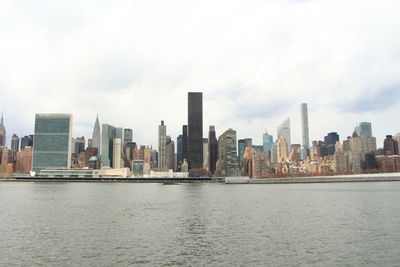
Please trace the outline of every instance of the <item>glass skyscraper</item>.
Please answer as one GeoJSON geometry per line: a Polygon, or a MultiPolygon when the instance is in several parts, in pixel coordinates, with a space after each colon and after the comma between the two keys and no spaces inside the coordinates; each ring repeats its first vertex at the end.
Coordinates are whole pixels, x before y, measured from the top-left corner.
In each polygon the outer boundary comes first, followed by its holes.
{"type": "Polygon", "coordinates": [[[102,128],[101,139],[102,140],[101,147],[101,156],[102,166],[107,166],[112,167],[113,165],[113,156],[114,144],[113,142],[114,138],[120,138],[123,143],[123,129],[119,127],[120,128],[117,128],[111,125],[107,124],[102,124],[102,128]]]}
{"type": "Polygon", "coordinates": [[[265,132],[263,135],[263,151],[267,153],[271,151],[273,143],[273,136],[269,134],[267,133],[269,132],[265,132]]]}
{"type": "Polygon", "coordinates": [[[68,114],[36,114],[35,119],[34,144],[32,170],[38,172],[42,169],[47,169],[70,168],[71,164],[71,144],[72,122],[72,115],[68,114]]]}

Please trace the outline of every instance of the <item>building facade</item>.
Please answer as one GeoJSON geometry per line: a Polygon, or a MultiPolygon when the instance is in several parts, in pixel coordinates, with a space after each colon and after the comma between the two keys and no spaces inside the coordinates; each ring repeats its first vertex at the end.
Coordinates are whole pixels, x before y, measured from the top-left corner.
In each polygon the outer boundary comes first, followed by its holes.
{"type": "Polygon", "coordinates": [[[95,123],[93,130],[92,137],[92,142],[91,147],[93,147],[97,148],[100,153],[101,144],[100,146],[101,139],[100,126],[99,120],[97,115],[95,123]]]}
{"type": "Polygon", "coordinates": [[[203,168],[203,115],[202,92],[189,92],[188,95],[188,142],[187,153],[188,159],[189,169],[198,169],[203,168]]]}
{"type": "Polygon", "coordinates": [[[71,164],[71,155],[72,151],[71,144],[72,122],[72,115],[68,114],[36,114],[35,119],[34,146],[32,167],[33,171],[38,172],[42,169],[51,169],[70,168],[71,164]]]}
{"type": "Polygon", "coordinates": [[[232,129],[227,129],[218,139],[218,163],[221,176],[237,176],[238,174],[237,146],[236,139],[236,131],[232,129]]]}
{"type": "Polygon", "coordinates": [[[6,129],[4,123],[3,112],[1,117],[0,124],[0,146],[6,146],[6,129]]]}
{"type": "Polygon", "coordinates": [[[167,129],[165,124],[164,126],[164,122],[162,119],[161,123],[162,124],[158,126],[158,168],[160,169],[164,169],[168,166],[165,165],[167,164],[166,159],[166,133],[167,129]]]}
{"type": "Polygon", "coordinates": [[[208,142],[208,171],[213,175],[216,169],[216,165],[218,158],[218,141],[216,137],[216,135],[215,126],[211,125],[210,127],[209,125],[208,142]]]}
{"type": "Polygon", "coordinates": [[[290,124],[290,120],[288,117],[287,119],[283,121],[279,127],[277,129],[277,135],[278,141],[281,136],[284,136],[287,143],[287,147],[288,151],[287,150],[288,154],[290,152],[291,140],[291,133],[290,124]]]}

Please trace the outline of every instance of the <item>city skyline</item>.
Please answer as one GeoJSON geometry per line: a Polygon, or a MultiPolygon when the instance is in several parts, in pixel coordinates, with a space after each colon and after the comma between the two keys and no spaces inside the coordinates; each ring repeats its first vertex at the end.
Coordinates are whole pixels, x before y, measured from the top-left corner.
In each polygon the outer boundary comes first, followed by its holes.
{"type": "Polygon", "coordinates": [[[237,139],[252,138],[255,144],[262,144],[262,134],[266,130],[274,135],[277,126],[287,117],[291,120],[291,144],[302,144],[299,103],[308,103],[310,141],[321,140],[330,132],[338,132],[342,140],[351,134],[358,122],[371,122],[379,145],[387,134],[396,134],[400,128],[390,120],[400,112],[399,98],[400,72],[400,37],[394,33],[400,24],[396,11],[400,9],[400,3],[388,0],[385,5],[369,2],[348,1],[344,4],[309,1],[273,1],[266,3],[255,2],[251,4],[243,1],[213,3],[209,2],[159,3],[158,8],[148,3],[133,3],[121,1],[91,4],[62,2],[55,3],[39,2],[34,5],[24,5],[12,2],[5,3],[0,12],[3,21],[0,25],[0,93],[8,146],[14,133],[21,137],[33,133],[34,117],[36,113],[66,113],[74,115],[74,136],[91,137],[95,117],[98,112],[100,122],[133,129],[135,142],[157,147],[157,126],[162,119],[167,123],[170,135],[174,140],[181,132],[181,126],[186,123],[186,91],[202,91],[204,95],[203,137],[207,136],[208,125],[215,125],[217,137],[230,127],[237,131],[237,139]]]}

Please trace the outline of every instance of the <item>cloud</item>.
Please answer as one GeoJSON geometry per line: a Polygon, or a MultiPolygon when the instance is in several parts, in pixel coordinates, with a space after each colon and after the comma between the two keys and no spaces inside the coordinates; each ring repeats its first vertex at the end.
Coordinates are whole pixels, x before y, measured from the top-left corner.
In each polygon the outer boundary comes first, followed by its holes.
{"type": "Polygon", "coordinates": [[[23,135],[32,133],[34,112],[74,113],[74,136],[90,136],[97,112],[101,122],[134,129],[135,142],[157,146],[157,126],[162,119],[166,120],[168,133],[173,139],[181,132],[181,125],[187,123],[187,91],[202,91],[204,96],[204,135],[211,123],[220,131],[232,127],[238,131],[238,136],[254,137],[256,143],[261,141],[262,131],[266,128],[273,132],[283,119],[290,116],[292,124],[292,143],[301,142],[299,106],[303,101],[309,103],[311,135],[320,140],[328,131],[349,132],[357,121],[366,120],[375,121],[379,128],[374,131],[378,137],[397,130],[389,118],[395,112],[400,112],[396,87],[386,85],[400,85],[400,38],[398,34],[400,2],[387,0],[384,4],[373,1],[234,1],[44,1],[3,1],[0,13],[0,108],[4,109],[9,134],[15,133],[23,135]]]}

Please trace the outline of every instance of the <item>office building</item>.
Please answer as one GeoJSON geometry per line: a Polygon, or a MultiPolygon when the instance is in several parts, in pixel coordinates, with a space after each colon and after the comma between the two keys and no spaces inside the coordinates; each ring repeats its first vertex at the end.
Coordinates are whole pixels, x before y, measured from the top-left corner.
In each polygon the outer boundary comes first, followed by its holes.
{"type": "Polygon", "coordinates": [[[180,167],[184,160],[185,159],[187,159],[187,144],[188,140],[187,135],[187,125],[183,125],[182,130],[182,134],[178,136],[177,141],[177,162],[178,168],[180,167]]]}
{"type": "Polygon", "coordinates": [[[175,172],[175,145],[174,143],[169,136],[167,136],[166,147],[166,168],[169,170],[174,170],[175,172]]]}
{"type": "Polygon", "coordinates": [[[21,138],[20,147],[22,151],[25,147],[33,147],[33,135],[27,135],[29,136],[25,136],[21,138]]]}
{"type": "Polygon", "coordinates": [[[16,154],[19,150],[19,146],[20,138],[15,134],[13,134],[11,140],[11,150],[13,159],[17,158],[16,157],[16,154]]]}
{"type": "Polygon", "coordinates": [[[354,130],[357,134],[358,136],[365,135],[369,137],[372,137],[372,126],[371,122],[360,122],[358,126],[356,126],[354,130]]]}
{"type": "Polygon", "coordinates": [[[42,169],[53,169],[70,168],[71,164],[71,156],[72,152],[71,143],[72,121],[72,115],[68,114],[36,114],[35,119],[34,141],[33,158],[32,167],[33,171],[38,172],[42,169]]]}
{"type": "MultiPolygon", "coordinates": [[[[101,145],[101,156],[102,166],[106,166],[111,167],[115,165],[113,162],[114,162],[114,139],[116,138],[123,139],[123,129],[120,127],[115,127],[111,125],[107,124],[102,124],[101,145]]],[[[121,157],[121,153],[119,157],[120,158],[121,157]]],[[[120,161],[120,159],[115,160],[120,161]]]]}
{"type": "Polygon", "coordinates": [[[112,164],[112,168],[117,169],[124,167],[122,165],[121,157],[122,159],[122,138],[113,138],[113,153],[112,164]]]}
{"type": "Polygon", "coordinates": [[[269,153],[271,151],[273,143],[273,136],[269,134],[267,133],[269,132],[265,132],[263,135],[263,150],[265,153],[269,153]]]}
{"type": "Polygon", "coordinates": [[[99,120],[97,115],[95,123],[93,130],[92,137],[92,142],[91,147],[93,147],[97,148],[100,153],[101,144],[101,140],[100,125],[99,120]]]}
{"type": "Polygon", "coordinates": [[[164,122],[162,119],[161,123],[162,124],[158,126],[158,168],[160,169],[164,169],[167,167],[166,164],[167,163],[166,160],[166,133],[167,129],[165,124],[164,126],[164,122]]]}
{"type": "Polygon", "coordinates": [[[288,144],[286,140],[285,136],[281,135],[278,140],[277,148],[278,150],[278,162],[287,161],[288,159],[288,144]]]}
{"type": "Polygon", "coordinates": [[[288,153],[290,152],[291,142],[291,135],[290,124],[290,120],[288,117],[287,119],[283,121],[279,127],[277,129],[277,135],[278,141],[281,136],[284,136],[287,144],[288,153]]]}
{"type": "Polygon", "coordinates": [[[187,160],[189,165],[189,169],[198,169],[203,168],[203,116],[202,107],[203,109],[202,100],[202,92],[188,92],[188,129],[187,160]]]}
{"type": "Polygon", "coordinates": [[[124,141],[123,139],[124,147],[125,147],[128,142],[132,142],[133,140],[133,133],[132,129],[126,128],[128,129],[124,129],[124,141]]]}
{"type": "Polygon", "coordinates": [[[327,155],[334,155],[335,151],[335,146],[337,141],[338,143],[339,139],[339,135],[335,132],[330,132],[332,133],[328,133],[328,135],[324,137],[324,141],[326,145],[327,149],[327,155]]]}
{"type": "Polygon", "coordinates": [[[215,126],[209,126],[208,143],[208,172],[209,170],[211,174],[215,174],[214,173],[216,169],[216,163],[218,159],[218,141],[216,137],[215,126]]]}

